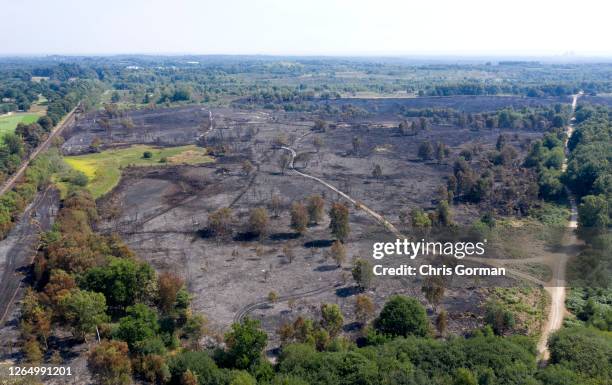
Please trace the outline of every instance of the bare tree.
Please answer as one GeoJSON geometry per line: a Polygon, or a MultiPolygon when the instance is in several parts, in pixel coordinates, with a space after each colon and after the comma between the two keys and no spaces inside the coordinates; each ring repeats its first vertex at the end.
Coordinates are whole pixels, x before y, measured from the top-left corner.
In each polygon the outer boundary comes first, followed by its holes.
{"type": "Polygon", "coordinates": [[[249,175],[253,172],[255,167],[253,165],[249,160],[245,160],[242,164],[242,169],[244,173],[248,176],[249,175]]]}
{"type": "Polygon", "coordinates": [[[290,166],[291,161],[291,157],[289,154],[285,153],[284,153],[279,157],[278,164],[282,174],[284,174],[286,169],[290,166]]]}

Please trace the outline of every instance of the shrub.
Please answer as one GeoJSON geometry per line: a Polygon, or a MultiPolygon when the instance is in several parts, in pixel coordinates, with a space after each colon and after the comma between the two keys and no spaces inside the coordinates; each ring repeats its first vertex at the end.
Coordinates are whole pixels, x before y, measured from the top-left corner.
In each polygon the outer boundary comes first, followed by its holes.
{"type": "Polygon", "coordinates": [[[429,322],[427,318],[425,309],[416,299],[398,295],[392,297],[384,306],[379,316],[374,322],[374,326],[377,331],[385,335],[398,336],[406,336],[410,335],[425,336],[429,334],[429,322]]]}

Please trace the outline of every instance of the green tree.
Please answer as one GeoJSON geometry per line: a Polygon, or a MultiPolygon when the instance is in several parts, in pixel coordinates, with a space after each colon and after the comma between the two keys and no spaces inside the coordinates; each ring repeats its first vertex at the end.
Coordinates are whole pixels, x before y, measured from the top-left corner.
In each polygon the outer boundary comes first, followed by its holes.
{"type": "Polygon", "coordinates": [[[539,193],[542,198],[549,200],[557,200],[563,196],[564,192],[564,187],[561,181],[561,171],[553,169],[543,168],[538,175],[538,179],[539,193]]]}
{"type": "Polygon", "coordinates": [[[232,376],[231,380],[229,384],[230,385],[257,385],[257,383],[256,379],[251,376],[248,372],[242,371],[237,371],[232,374],[232,376]]]}
{"type": "Polygon", "coordinates": [[[232,324],[232,330],[225,335],[225,340],[228,348],[227,355],[229,361],[232,366],[239,369],[247,369],[259,360],[267,342],[267,336],[265,332],[261,330],[259,321],[250,319],[247,317],[240,323],[236,323],[232,324]]]}
{"type": "Polygon", "coordinates": [[[427,214],[423,210],[418,208],[412,209],[410,214],[412,227],[421,231],[424,231],[432,226],[431,220],[427,214]]]}
{"type": "Polygon", "coordinates": [[[146,300],[153,294],[155,283],[155,272],[149,264],[130,259],[113,257],[109,257],[108,264],[104,266],[91,268],[86,273],[83,280],[83,287],[89,290],[101,293],[105,296],[109,306],[116,306],[123,307],[131,305],[138,301],[146,300]]]}
{"type": "Polygon", "coordinates": [[[291,226],[297,233],[302,234],[304,233],[306,229],[308,224],[309,218],[308,212],[306,208],[302,203],[298,202],[294,202],[291,207],[290,216],[291,214],[291,226]]]}
{"type": "Polygon", "coordinates": [[[205,385],[218,385],[227,384],[227,377],[224,372],[219,369],[207,351],[182,351],[177,354],[172,356],[169,360],[168,364],[171,375],[171,384],[190,385],[194,384],[194,379],[196,384],[205,385]]]}
{"type": "Polygon", "coordinates": [[[410,335],[425,336],[429,334],[429,322],[424,308],[416,299],[404,296],[396,295],[387,301],[378,317],[374,323],[375,329],[382,334],[394,336],[406,336],[410,335]]]}
{"type": "Polygon", "coordinates": [[[558,331],[551,336],[548,343],[551,356],[551,362],[555,364],[561,364],[577,372],[590,377],[601,379],[602,383],[608,383],[612,378],[612,364],[610,360],[612,356],[612,337],[609,333],[599,331],[593,328],[575,327],[565,328],[558,331]]]}
{"type": "Polygon", "coordinates": [[[352,270],[352,274],[353,278],[359,287],[364,290],[370,287],[372,282],[373,277],[373,273],[371,264],[366,260],[361,258],[357,258],[354,262],[352,270]]]}
{"type": "Polygon", "coordinates": [[[143,342],[155,336],[159,329],[158,319],[155,310],[141,303],[126,308],[127,315],[119,320],[119,325],[115,333],[115,337],[127,342],[131,350],[136,350],[143,346],[143,342]]]}
{"type": "Polygon", "coordinates": [[[472,372],[468,369],[464,368],[460,368],[456,370],[454,377],[453,385],[478,385],[478,382],[476,378],[472,372]]]}
{"type": "Polygon", "coordinates": [[[335,337],[341,331],[344,321],[342,314],[338,305],[336,304],[321,304],[321,314],[322,318],[321,323],[321,327],[327,331],[331,337],[335,337]]]}
{"type": "Polygon", "coordinates": [[[349,211],[347,206],[343,204],[339,203],[334,203],[330,210],[330,223],[329,227],[331,230],[332,235],[342,242],[344,242],[348,236],[350,232],[349,219],[349,211]]]}
{"type": "Polygon", "coordinates": [[[69,295],[63,297],[60,303],[62,308],[65,309],[63,315],[72,326],[74,335],[81,339],[85,339],[86,335],[95,331],[97,326],[109,320],[106,314],[106,300],[103,294],[82,290],[75,290],[69,295]]]}
{"type": "Polygon", "coordinates": [[[580,230],[586,230],[598,233],[606,229],[610,223],[608,202],[605,196],[601,195],[589,195],[582,198],[582,203],[578,206],[579,224],[580,230]]]}

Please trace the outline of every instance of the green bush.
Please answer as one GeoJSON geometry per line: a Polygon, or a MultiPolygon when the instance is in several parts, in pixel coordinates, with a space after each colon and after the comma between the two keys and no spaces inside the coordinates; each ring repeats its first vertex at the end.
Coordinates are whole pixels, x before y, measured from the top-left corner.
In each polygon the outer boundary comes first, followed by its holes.
{"type": "Polygon", "coordinates": [[[374,322],[374,328],[382,334],[393,336],[407,336],[412,335],[421,336],[425,336],[429,334],[430,327],[426,312],[424,308],[416,299],[399,295],[391,297],[384,306],[379,316],[374,322]]]}

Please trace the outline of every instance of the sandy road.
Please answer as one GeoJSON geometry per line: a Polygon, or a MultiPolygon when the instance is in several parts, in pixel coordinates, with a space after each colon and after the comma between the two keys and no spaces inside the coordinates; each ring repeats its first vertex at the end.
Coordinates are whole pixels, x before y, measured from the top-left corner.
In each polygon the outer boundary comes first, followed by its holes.
{"type": "MultiPolygon", "coordinates": [[[[565,279],[567,263],[570,257],[567,253],[556,260],[554,268],[553,280],[552,284],[545,287],[551,297],[551,304],[548,318],[537,346],[541,362],[546,363],[550,356],[547,344],[549,338],[552,333],[561,328],[564,318],[567,313],[565,305],[566,290],[565,283],[565,279]]],[[[569,246],[575,248],[579,247],[579,241],[575,233],[577,226],[577,207],[575,198],[567,188],[566,190],[570,198],[571,210],[571,215],[568,224],[564,246],[569,246]]],[[[572,106],[572,117],[566,129],[567,136],[565,142],[565,158],[562,167],[562,171],[565,172],[569,155],[568,142],[574,131],[575,112],[578,98],[584,94],[581,90],[578,94],[573,95],[572,106]]]]}
{"type": "MultiPolygon", "coordinates": [[[[551,305],[548,317],[537,347],[541,358],[545,363],[549,357],[549,353],[547,345],[548,337],[562,326],[563,319],[567,311],[565,307],[565,277],[567,262],[571,255],[572,250],[576,251],[580,243],[575,234],[575,230],[577,226],[577,206],[574,198],[568,190],[571,206],[571,216],[568,223],[564,246],[570,246],[570,252],[557,257],[553,262],[553,277],[550,283],[545,283],[525,273],[505,267],[509,273],[515,276],[545,287],[551,296],[551,305]]],[[[286,146],[280,146],[279,148],[289,152],[291,156],[289,167],[294,174],[316,181],[338,194],[351,203],[371,216],[399,239],[406,238],[398,229],[381,215],[348,195],[329,183],[320,178],[296,170],[294,166],[294,160],[297,154],[293,148],[286,146]]],[[[562,171],[566,169],[569,152],[567,144],[574,130],[574,116],[578,98],[583,95],[582,91],[572,97],[572,117],[570,123],[567,127],[567,137],[565,143],[565,157],[562,171]]],[[[259,307],[270,302],[264,300],[249,304],[240,309],[234,320],[238,322],[249,313],[259,307]]],[[[501,267],[505,265],[506,260],[499,260],[467,258],[473,261],[501,267]]],[[[311,295],[309,292],[286,296],[293,299],[311,295]]],[[[323,288],[312,291],[317,292],[328,290],[331,288],[323,288]]],[[[515,263],[521,260],[510,260],[515,263]]]]}

